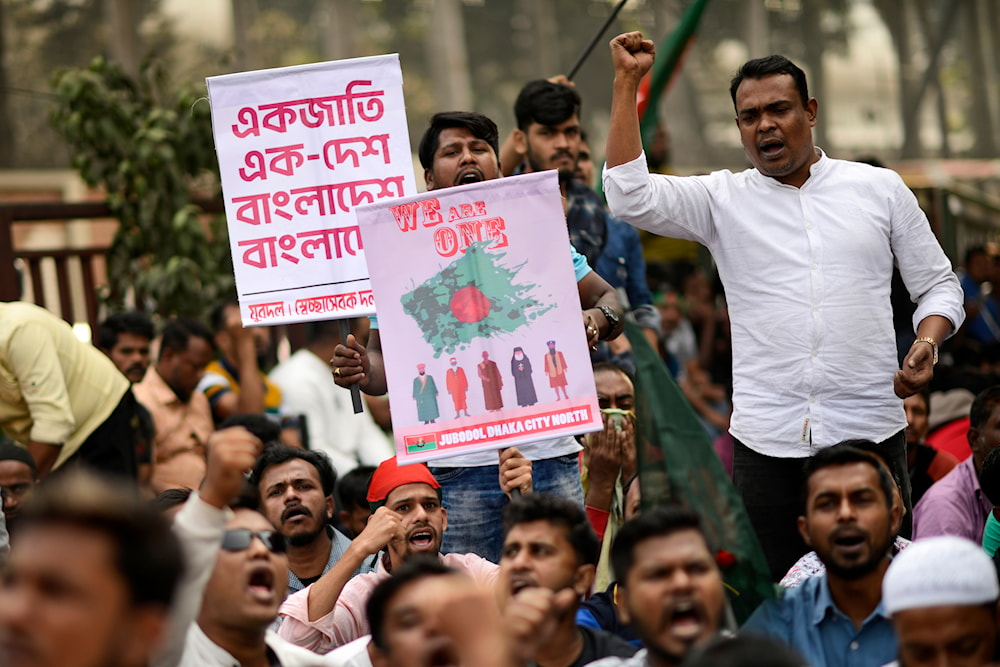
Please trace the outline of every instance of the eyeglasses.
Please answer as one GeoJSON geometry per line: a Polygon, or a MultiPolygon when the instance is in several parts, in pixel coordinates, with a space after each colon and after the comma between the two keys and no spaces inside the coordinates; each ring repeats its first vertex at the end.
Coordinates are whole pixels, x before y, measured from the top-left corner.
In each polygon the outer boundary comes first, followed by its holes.
{"type": "Polygon", "coordinates": [[[275,531],[266,530],[262,531],[254,531],[247,529],[233,529],[224,532],[221,546],[225,551],[235,552],[244,550],[249,548],[256,535],[270,552],[278,554],[286,553],[287,548],[286,541],[283,535],[275,531]]]}

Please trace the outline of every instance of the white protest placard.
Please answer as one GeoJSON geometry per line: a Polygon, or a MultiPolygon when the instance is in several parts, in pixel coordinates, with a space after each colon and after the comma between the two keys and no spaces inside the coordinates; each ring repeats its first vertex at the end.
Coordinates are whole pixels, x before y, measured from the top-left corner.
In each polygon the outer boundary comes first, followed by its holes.
{"type": "Polygon", "coordinates": [[[355,211],[358,205],[416,193],[402,90],[402,77],[397,54],[224,75],[207,78],[215,142],[219,161],[236,283],[244,325],[337,319],[375,313],[374,302],[355,211]]]}
{"type": "Polygon", "coordinates": [[[436,190],[422,195],[360,207],[356,212],[364,241],[372,250],[368,257],[372,285],[379,298],[379,332],[393,414],[393,426],[399,462],[426,461],[470,452],[518,445],[602,428],[567,229],[555,170],[436,190]]]}

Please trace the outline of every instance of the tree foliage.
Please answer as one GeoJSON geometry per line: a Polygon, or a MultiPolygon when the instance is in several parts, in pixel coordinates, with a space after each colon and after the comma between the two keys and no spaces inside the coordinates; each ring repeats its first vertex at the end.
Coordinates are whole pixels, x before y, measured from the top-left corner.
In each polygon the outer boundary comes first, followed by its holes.
{"type": "Polygon", "coordinates": [[[218,168],[212,138],[209,106],[201,91],[188,90],[168,94],[164,76],[151,64],[143,68],[138,81],[130,79],[115,65],[97,57],[87,68],[64,70],[56,75],[53,87],[59,101],[51,116],[52,123],[71,148],[73,166],[90,186],[103,188],[120,224],[107,257],[109,285],[104,298],[112,308],[121,308],[131,298],[137,307],[167,315],[201,315],[206,305],[213,303],[233,285],[232,267],[223,216],[206,216],[193,200],[196,194],[204,199],[219,196],[218,168]]]}

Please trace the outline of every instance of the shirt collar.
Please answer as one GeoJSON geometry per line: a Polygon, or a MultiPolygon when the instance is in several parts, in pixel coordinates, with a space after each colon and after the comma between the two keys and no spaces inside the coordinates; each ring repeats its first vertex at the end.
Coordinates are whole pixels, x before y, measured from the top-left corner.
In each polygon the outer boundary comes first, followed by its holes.
{"type": "MultiPolygon", "coordinates": [[[[820,147],[814,145],[814,150],[818,154],[819,158],[816,162],[810,165],[809,177],[799,189],[806,187],[815,179],[823,175],[830,163],[829,159],[820,147]]],[[[759,180],[774,187],[792,187],[781,183],[773,177],[768,176],[762,173],[754,167],[749,168],[759,180]]]]}
{"type": "MultiPolygon", "coordinates": [[[[814,609],[812,623],[818,626],[831,612],[847,618],[836,606],[832,598],[826,573],[814,577],[816,590],[814,594],[814,609]]],[[[881,599],[873,612],[862,622],[862,628],[866,625],[875,617],[889,618],[881,599]]]]}

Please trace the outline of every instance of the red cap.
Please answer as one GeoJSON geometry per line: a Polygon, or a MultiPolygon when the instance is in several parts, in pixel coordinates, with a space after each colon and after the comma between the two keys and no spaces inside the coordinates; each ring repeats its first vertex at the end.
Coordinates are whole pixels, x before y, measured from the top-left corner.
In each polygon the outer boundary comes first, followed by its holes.
{"type": "Polygon", "coordinates": [[[370,503],[383,503],[392,491],[404,485],[414,483],[424,483],[435,489],[441,489],[440,485],[430,471],[426,464],[420,463],[400,466],[395,456],[382,462],[373,474],[369,483],[366,499],[370,503]]]}

